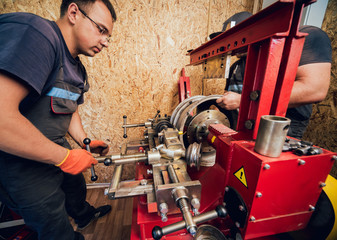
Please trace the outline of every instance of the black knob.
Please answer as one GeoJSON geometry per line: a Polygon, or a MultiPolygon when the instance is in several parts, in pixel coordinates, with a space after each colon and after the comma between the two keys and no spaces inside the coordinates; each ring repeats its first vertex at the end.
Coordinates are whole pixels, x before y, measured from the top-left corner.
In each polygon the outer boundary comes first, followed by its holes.
{"type": "Polygon", "coordinates": [[[152,235],[155,240],[157,240],[161,239],[163,235],[162,228],[158,226],[155,226],[152,230],[152,235]]]}
{"type": "Polygon", "coordinates": [[[106,166],[110,166],[112,163],[112,159],[110,158],[106,158],[104,161],[104,165],[106,166]]]}
{"type": "Polygon", "coordinates": [[[217,213],[219,217],[224,218],[228,215],[227,211],[223,205],[218,205],[215,210],[216,210],[217,213]]]}
{"type": "MultiPolygon", "coordinates": [[[[94,165],[92,165],[91,168],[91,179],[92,181],[96,181],[98,178],[98,177],[95,173],[94,165]]],[[[89,153],[90,152],[90,148],[89,143],[90,145],[91,141],[89,138],[85,138],[83,141],[84,145],[85,143],[86,149],[89,153]]]]}
{"type": "Polygon", "coordinates": [[[88,145],[92,142],[91,141],[89,138],[85,138],[83,141],[83,143],[86,145],[88,145]]]}

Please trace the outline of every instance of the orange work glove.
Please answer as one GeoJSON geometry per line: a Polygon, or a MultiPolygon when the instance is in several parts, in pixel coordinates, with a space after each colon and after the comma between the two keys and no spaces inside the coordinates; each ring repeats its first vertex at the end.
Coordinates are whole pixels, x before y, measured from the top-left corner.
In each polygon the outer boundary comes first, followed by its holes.
{"type": "Polygon", "coordinates": [[[92,164],[97,164],[98,162],[92,155],[92,154],[85,150],[81,149],[74,149],[72,150],[68,150],[68,152],[66,156],[62,162],[56,165],[54,165],[60,167],[62,171],[75,175],[80,173],[84,171],[92,166],[92,164]]]}
{"type": "MultiPolygon", "coordinates": [[[[89,145],[91,153],[96,153],[101,155],[102,156],[106,155],[109,151],[109,147],[104,141],[98,140],[92,140],[89,145]]],[[[84,144],[83,149],[86,149],[86,147],[84,144]]]]}

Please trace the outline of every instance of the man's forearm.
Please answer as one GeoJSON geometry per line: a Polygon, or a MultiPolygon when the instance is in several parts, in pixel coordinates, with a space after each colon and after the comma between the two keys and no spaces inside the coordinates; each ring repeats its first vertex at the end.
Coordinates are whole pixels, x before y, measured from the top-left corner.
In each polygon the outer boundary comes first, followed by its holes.
{"type": "Polygon", "coordinates": [[[24,117],[20,114],[10,114],[5,117],[0,119],[0,133],[1,137],[0,142],[0,148],[1,150],[14,155],[32,160],[33,160],[50,164],[57,164],[63,161],[67,154],[67,149],[64,148],[56,144],[48,139],[32,124],[24,117]]]}
{"type": "Polygon", "coordinates": [[[66,157],[68,150],[54,143],[48,139],[26,118],[19,112],[19,104],[28,94],[30,90],[27,86],[7,76],[0,73],[0,112],[3,114],[0,114],[0,150],[18,156],[32,160],[53,164],[58,164],[66,157]]]}
{"type": "Polygon", "coordinates": [[[73,113],[72,118],[69,127],[68,132],[73,139],[75,140],[78,145],[82,147],[83,145],[83,141],[87,136],[83,128],[80,116],[79,117],[78,109],[73,113]]]}

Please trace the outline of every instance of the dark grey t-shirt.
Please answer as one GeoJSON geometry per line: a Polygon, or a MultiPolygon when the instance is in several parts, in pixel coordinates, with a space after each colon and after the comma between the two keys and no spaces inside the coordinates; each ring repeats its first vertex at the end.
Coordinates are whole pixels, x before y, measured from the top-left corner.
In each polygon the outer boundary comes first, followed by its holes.
{"type": "MultiPolygon", "coordinates": [[[[60,30],[55,22],[47,20],[36,15],[28,13],[10,13],[0,15],[0,71],[30,86],[33,90],[22,102],[19,110],[24,111],[31,106],[39,97],[47,92],[52,85],[58,73],[61,64],[63,64],[64,78],[65,81],[83,90],[86,77],[85,69],[80,61],[78,57],[74,59],[71,55],[66,45],[60,30]]],[[[83,97],[78,99],[78,104],[83,103],[83,97]]]]}

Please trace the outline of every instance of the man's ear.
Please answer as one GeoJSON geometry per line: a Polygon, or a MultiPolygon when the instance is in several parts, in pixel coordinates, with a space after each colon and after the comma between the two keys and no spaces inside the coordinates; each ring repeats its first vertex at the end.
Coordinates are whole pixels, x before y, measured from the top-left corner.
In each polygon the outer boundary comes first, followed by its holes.
{"type": "Polygon", "coordinates": [[[68,6],[67,16],[68,20],[73,24],[75,24],[76,20],[79,16],[79,12],[80,13],[78,6],[76,5],[78,4],[72,3],[68,6]]]}

